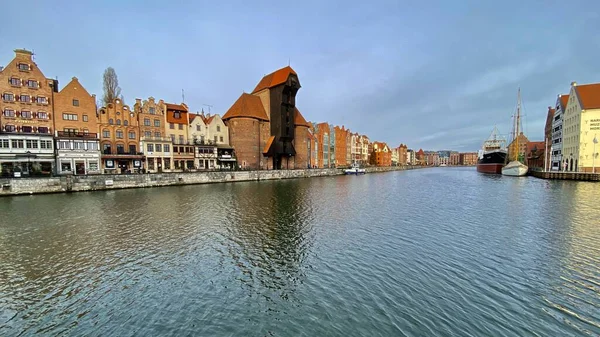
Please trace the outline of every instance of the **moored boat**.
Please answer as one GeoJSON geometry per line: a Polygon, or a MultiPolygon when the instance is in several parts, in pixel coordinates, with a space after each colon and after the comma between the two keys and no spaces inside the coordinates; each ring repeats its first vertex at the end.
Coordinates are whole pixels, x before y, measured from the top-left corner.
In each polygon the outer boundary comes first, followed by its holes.
{"type": "Polygon", "coordinates": [[[505,164],[506,160],[507,152],[505,148],[505,139],[499,136],[498,128],[495,126],[490,136],[484,143],[481,150],[480,149],[477,165],[477,171],[481,173],[497,174],[501,174],[502,168],[505,164]]]}
{"type": "Polygon", "coordinates": [[[517,108],[517,113],[516,113],[513,133],[514,137],[513,141],[509,147],[510,149],[509,158],[508,158],[510,162],[505,166],[501,169],[502,175],[511,176],[525,176],[528,171],[528,166],[522,163],[520,159],[520,154],[519,139],[521,100],[520,87],[518,91],[517,108]]]}
{"type": "Polygon", "coordinates": [[[356,164],[353,164],[351,168],[347,169],[344,170],[345,174],[348,175],[354,175],[365,174],[366,172],[367,171],[363,168],[360,168],[360,166],[356,164]]]}

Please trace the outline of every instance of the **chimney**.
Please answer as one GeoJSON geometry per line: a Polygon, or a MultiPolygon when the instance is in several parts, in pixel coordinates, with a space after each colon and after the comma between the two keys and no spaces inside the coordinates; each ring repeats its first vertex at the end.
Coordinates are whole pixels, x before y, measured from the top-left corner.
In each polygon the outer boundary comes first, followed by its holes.
{"type": "Polygon", "coordinates": [[[571,86],[577,86],[577,82],[573,81],[572,83],[571,81],[571,86]]]}

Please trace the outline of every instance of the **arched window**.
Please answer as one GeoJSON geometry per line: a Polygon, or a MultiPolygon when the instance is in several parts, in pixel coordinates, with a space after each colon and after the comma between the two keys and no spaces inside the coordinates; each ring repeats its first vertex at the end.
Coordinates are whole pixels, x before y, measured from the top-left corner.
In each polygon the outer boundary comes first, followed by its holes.
{"type": "Polygon", "coordinates": [[[109,119],[109,123],[110,125],[114,124],[114,122],[112,118],[109,119]]]}
{"type": "Polygon", "coordinates": [[[117,119],[116,122],[117,125],[121,125],[121,120],[119,119],[117,119]]]}
{"type": "Polygon", "coordinates": [[[105,138],[110,138],[110,131],[107,129],[103,129],[102,133],[102,137],[105,138]]]}
{"type": "Polygon", "coordinates": [[[128,126],[128,120],[124,120],[123,122],[124,126],[128,126]]]}

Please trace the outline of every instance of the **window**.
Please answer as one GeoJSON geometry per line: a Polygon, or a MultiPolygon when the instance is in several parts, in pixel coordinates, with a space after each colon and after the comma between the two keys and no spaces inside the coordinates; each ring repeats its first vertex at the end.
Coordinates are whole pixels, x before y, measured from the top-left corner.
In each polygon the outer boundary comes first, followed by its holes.
{"type": "Polygon", "coordinates": [[[221,142],[225,141],[223,140],[223,136],[218,137],[220,138],[220,142],[221,142]]]}
{"type": "Polygon", "coordinates": [[[124,124],[123,122],[124,126],[128,126],[128,120],[124,120],[124,124]]]}
{"type": "MultiPolygon", "coordinates": [[[[169,158],[164,158],[163,162],[164,164],[164,169],[169,170],[171,169],[171,159],[169,158]]],[[[169,151],[164,151],[167,152],[169,151]]]]}
{"type": "Polygon", "coordinates": [[[220,127],[221,126],[217,125],[217,132],[218,132],[222,131],[220,129],[220,127]]]}
{"type": "Polygon", "coordinates": [[[74,128],[63,128],[63,132],[70,134],[75,134],[78,130],[74,128]]]}
{"type": "Polygon", "coordinates": [[[162,145],[160,144],[156,144],[155,147],[156,152],[162,152],[162,145]]]}
{"type": "Polygon", "coordinates": [[[30,66],[28,64],[22,63],[18,63],[18,65],[17,65],[19,70],[22,71],[28,71],[30,70],[30,66]]]}
{"type": "Polygon", "coordinates": [[[196,125],[196,127],[197,131],[201,131],[201,125],[197,124],[199,125],[196,125]]]}
{"type": "Polygon", "coordinates": [[[15,132],[15,126],[13,125],[5,125],[4,128],[5,131],[8,132],[15,132]]]}
{"type": "Polygon", "coordinates": [[[181,118],[181,113],[176,111],[175,113],[174,111],[174,118],[179,119],[181,118]]]}
{"type": "Polygon", "coordinates": [[[119,130],[117,130],[116,133],[116,138],[118,139],[122,139],[123,137],[123,131],[119,130]]]}
{"type": "Polygon", "coordinates": [[[121,125],[121,120],[119,119],[117,119],[116,122],[117,125],[121,125]]]}
{"type": "Polygon", "coordinates": [[[113,118],[109,119],[109,125],[113,125],[114,123],[113,119],[111,119],[113,118]]]}
{"type": "Polygon", "coordinates": [[[76,121],[78,120],[78,116],[76,114],[64,113],[63,114],[63,120],[67,120],[76,121]]]}
{"type": "Polygon", "coordinates": [[[109,144],[103,144],[103,153],[106,154],[110,154],[111,152],[111,145],[109,144]]]}
{"type": "Polygon", "coordinates": [[[40,148],[43,149],[52,149],[52,141],[50,140],[44,141],[46,140],[41,140],[40,143],[40,148]]]}
{"type": "Polygon", "coordinates": [[[131,154],[135,154],[137,152],[136,149],[136,145],[129,145],[129,153],[131,154]]]}
{"type": "Polygon", "coordinates": [[[3,116],[6,117],[15,117],[15,110],[9,109],[5,109],[3,112],[3,116]]]}
{"type": "Polygon", "coordinates": [[[30,119],[32,118],[32,114],[31,111],[28,111],[24,110],[22,111],[21,112],[21,118],[25,118],[30,119]]]}
{"type": "Polygon", "coordinates": [[[1,96],[3,96],[3,100],[5,101],[9,101],[11,102],[15,100],[14,94],[10,93],[5,93],[1,96]]]}
{"type": "Polygon", "coordinates": [[[16,86],[21,86],[21,80],[17,78],[10,78],[9,83],[11,84],[9,85],[16,86]]]}
{"type": "Polygon", "coordinates": [[[4,139],[0,140],[0,148],[9,148],[9,141],[7,139],[4,139]]]}
{"type": "Polygon", "coordinates": [[[49,133],[49,128],[47,127],[38,127],[38,133],[46,134],[49,133]]]}
{"type": "Polygon", "coordinates": [[[36,140],[26,140],[26,148],[29,149],[37,149],[38,147],[38,141],[36,140]]]}
{"type": "Polygon", "coordinates": [[[169,123],[169,127],[170,129],[174,129],[174,124],[173,123],[169,123]]]}
{"type": "Polygon", "coordinates": [[[144,126],[151,126],[151,122],[149,118],[145,118],[144,121],[144,126]]]}
{"type": "Polygon", "coordinates": [[[98,162],[96,161],[90,161],[88,162],[89,166],[89,171],[97,171],[98,169],[98,162]]]}
{"type": "Polygon", "coordinates": [[[29,95],[21,94],[19,98],[20,101],[22,102],[29,103],[31,101],[31,97],[29,95]]]}
{"type": "Polygon", "coordinates": [[[165,144],[164,147],[164,152],[168,152],[166,153],[170,152],[170,146],[169,144],[165,144]]]}
{"type": "Polygon", "coordinates": [[[79,106],[79,100],[77,99],[73,99],[72,101],[72,105],[75,106],[79,106]]]}
{"type": "Polygon", "coordinates": [[[159,119],[155,119],[154,122],[154,126],[156,127],[160,127],[160,121],[159,119]]]}
{"type": "Polygon", "coordinates": [[[30,126],[22,126],[21,131],[22,132],[27,133],[31,133],[33,132],[33,128],[30,126]]]}
{"type": "Polygon", "coordinates": [[[88,122],[88,115],[82,115],[82,119],[84,122],[88,122]]]}
{"type": "Polygon", "coordinates": [[[94,142],[88,142],[88,149],[91,150],[98,150],[98,143],[94,142]]]}
{"type": "Polygon", "coordinates": [[[128,135],[129,137],[129,139],[135,139],[136,137],[136,136],[135,132],[131,131],[130,131],[128,135]]]}
{"type": "Polygon", "coordinates": [[[174,143],[175,141],[175,135],[171,134],[170,137],[172,142],[174,143]]]}
{"type": "Polygon", "coordinates": [[[179,125],[179,130],[183,130],[183,124],[179,124],[178,127],[179,125]]]}
{"type": "Polygon", "coordinates": [[[151,137],[152,134],[151,131],[145,131],[144,135],[146,136],[144,137],[151,137]]]}
{"type": "Polygon", "coordinates": [[[110,138],[110,131],[105,129],[105,130],[102,131],[102,137],[105,138],[110,138]]]}
{"type": "Polygon", "coordinates": [[[38,81],[32,80],[27,80],[27,86],[30,88],[38,88],[39,86],[39,85],[38,81]]]}
{"type": "Polygon", "coordinates": [[[155,132],[154,136],[157,138],[160,138],[161,137],[161,133],[159,132],[155,132]]]}
{"type": "Polygon", "coordinates": [[[40,104],[48,104],[48,100],[47,98],[42,96],[38,96],[36,100],[37,103],[40,104]]]}
{"type": "Polygon", "coordinates": [[[147,152],[154,152],[154,145],[152,144],[147,144],[147,152]]]}
{"type": "Polygon", "coordinates": [[[83,142],[77,141],[73,143],[75,151],[76,150],[85,150],[84,144],[86,143],[83,142]]]}
{"type": "Polygon", "coordinates": [[[214,136],[214,141],[216,144],[217,140],[217,136],[214,136]]]}
{"type": "Polygon", "coordinates": [[[180,144],[184,144],[184,137],[183,135],[179,135],[179,142],[180,144]]]}
{"type": "Polygon", "coordinates": [[[154,107],[150,107],[149,109],[149,113],[151,114],[155,114],[155,108],[154,107]]]}
{"type": "Polygon", "coordinates": [[[48,113],[43,111],[38,111],[37,116],[38,119],[48,119],[48,113]]]}
{"type": "Polygon", "coordinates": [[[13,139],[12,141],[11,139],[12,148],[24,148],[24,144],[23,140],[19,140],[13,139]]]}
{"type": "Polygon", "coordinates": [[[124,145],[122,144],[117,144],[117,154],[123,154],[125,153],[124,149],[124,145]]]}

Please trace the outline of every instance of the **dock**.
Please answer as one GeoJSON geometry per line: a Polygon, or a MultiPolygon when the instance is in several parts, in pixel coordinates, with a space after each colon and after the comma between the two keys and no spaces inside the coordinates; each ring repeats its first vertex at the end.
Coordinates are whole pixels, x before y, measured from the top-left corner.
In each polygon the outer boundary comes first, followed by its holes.
{"type": "Polygon", "coordinates": [[[534,177],[542,179],[563,180],[588,181],[600,181],[600,173],[571,172],[549,171],[539,171],[533,170],[529,172],[534,177]]]}

